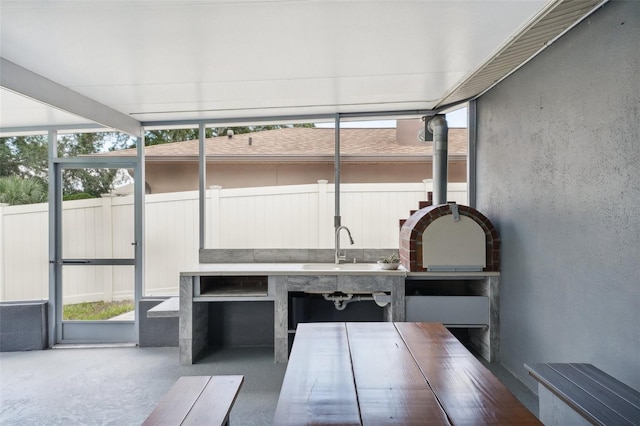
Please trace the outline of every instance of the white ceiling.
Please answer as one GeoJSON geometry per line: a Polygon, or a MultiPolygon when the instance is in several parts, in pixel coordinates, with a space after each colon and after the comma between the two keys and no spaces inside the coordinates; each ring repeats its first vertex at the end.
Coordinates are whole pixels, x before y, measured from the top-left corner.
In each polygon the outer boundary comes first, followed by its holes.
{"type": "MultiPolygon", "coordinates": [[[[51,127],[81,129],[97,123],[136,134],[138,125],[150,126],[213,120],[254,120],[300,116],[433,110],[470,96],[460,89],[504,53],[510,45],[553,12],[571,2],[556,0],[365,1],[361,0],[127,0],[62,1],[0,0],[0,134],[7,135],[51,127]]],[[[517,66],[564,30],[588,14],[599,1],[581,0],[561,26],[527,52],[520,51],[517,66]]],[[[471,95],[477,95],[494,82],[473,86],[471,95]]],[[[497,74],[500,78],[516,67],[511,64],[497,74]]]]}

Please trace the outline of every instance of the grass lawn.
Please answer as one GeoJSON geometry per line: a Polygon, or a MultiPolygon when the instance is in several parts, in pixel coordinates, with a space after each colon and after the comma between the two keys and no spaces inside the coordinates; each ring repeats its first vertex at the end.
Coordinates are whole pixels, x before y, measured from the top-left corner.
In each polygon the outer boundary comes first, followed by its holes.
{"type": "Polygon", "coordinates": [[[134,310],[134,306],[133,301],[129,300],[123,300],[125,301],[107,302],[102,301],[96,302],[89,302],[69,305],[65,305],[63,311],[63,320],[106,320],[127,312],[134,310]]]}

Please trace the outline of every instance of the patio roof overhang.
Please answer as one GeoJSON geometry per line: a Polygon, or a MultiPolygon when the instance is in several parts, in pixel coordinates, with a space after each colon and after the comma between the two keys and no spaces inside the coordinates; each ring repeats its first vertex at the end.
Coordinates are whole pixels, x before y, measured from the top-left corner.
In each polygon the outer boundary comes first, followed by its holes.
{"type": "Polygon", "coordinates": [[[194,0],[187,2],[168,0],[91,1],[3,0],[0,5],[0,136],[42,132],[52,129],[64,132],[117,130],[136,136],[144,129],[229,124],[334,120],[339,113],[341,120],[424,115],[444,110],[483,94],[607,0],[439,1],[225,0],[194,0]]]}

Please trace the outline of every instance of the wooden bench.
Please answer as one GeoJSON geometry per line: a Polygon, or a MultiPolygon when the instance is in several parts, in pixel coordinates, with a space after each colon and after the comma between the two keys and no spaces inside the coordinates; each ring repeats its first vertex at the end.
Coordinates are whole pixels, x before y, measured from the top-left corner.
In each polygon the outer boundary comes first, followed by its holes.
{"type": "Polygon", "coordinates": [[[229,425],[229,414],[244,380],[243,375],[229,375],[225,376],[182,376],[170,389],[143,423],[144,426],[159,425],[229,425]]]}
{"type": "Polygon", "coordinates": [[[640,425],[640,393],[636,391],[590,364],[576,363],[545,363],[539,364],[525,365],[530,375],[538,381],[538,388],[540,419],[545,425],[585,425],[589,424],[602,425],[640,425]]]}
{"type": "Polygon", "coordinates": [[[179,297],[172,297],[155,306],[147,311],[147,318],[160,318],[175,317],[179,317],[179,297]]]}

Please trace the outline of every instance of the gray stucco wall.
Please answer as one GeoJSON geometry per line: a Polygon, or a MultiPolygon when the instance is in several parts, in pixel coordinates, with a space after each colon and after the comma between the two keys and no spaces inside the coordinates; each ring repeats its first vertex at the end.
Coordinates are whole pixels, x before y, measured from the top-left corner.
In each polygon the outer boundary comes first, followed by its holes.
{"type": "Polygon", "coordinates": [[[502,241],[501,322],[501,358],[504,365],[532,388],[534,384],[521,365],[531,362],[589,362],[636,389],[640,389],[640,1],[611,1],[549,47],[537,57],[478,100],[478,191],[477,206],[498,228],[502,241]]]}

